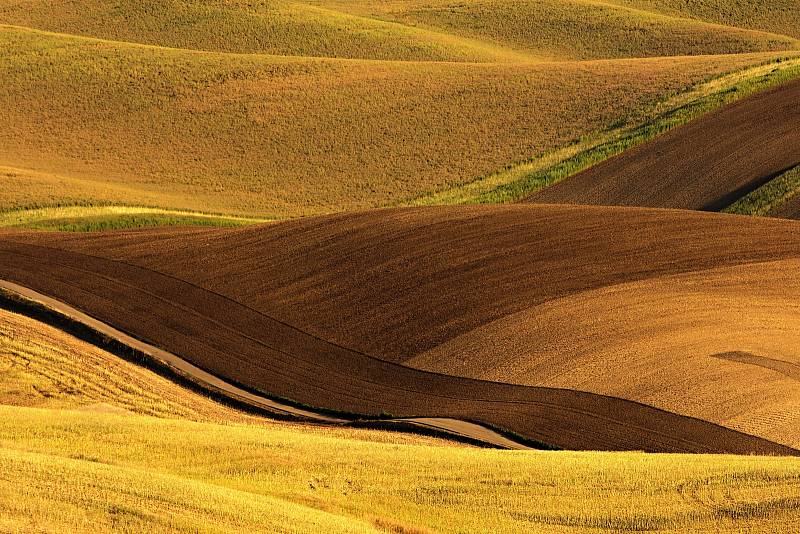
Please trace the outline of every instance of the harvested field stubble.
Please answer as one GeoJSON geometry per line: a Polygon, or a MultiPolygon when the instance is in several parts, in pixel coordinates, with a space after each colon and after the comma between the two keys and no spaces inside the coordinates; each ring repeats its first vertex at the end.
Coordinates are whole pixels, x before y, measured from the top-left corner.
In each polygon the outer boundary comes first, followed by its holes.
{"type": "Polygon", "coordinates": [[[794,0],[753,0],[741,1],[719,0],[618,0],[619,3],[660,12],[676,16],[689,17],[742,28],[749,28],[788,35],[800,40],[800,5],[794,0]]]}
{"type": "Polygon", "coordinates": [[[90,520],[93,531],[119,530],[196,532],[210,527],[228,532],[263,530],[298,533],[339,532],[409,532],[590,533],[625,530],[657,530],[661,532],[790,533],[800,525],[797,512],[799,467],[796,459],[705,455],[649,455],[638,453],[515,452],[360,441],[359,431],[349,430],[350,436],[321,436],[286,427],[209,424],[138,416],[0,407],[0,494],[0,524],[9,530],[80,530],[90,520]]]}
{"type": "Polygon", "coordinates": [[[111,0],[84,0],[78,5],[68,0],[25,0],[12,2],[0,1],[0,23],[54,32],[116,41],[204,51],[361,59],[423,61],[506,61],[523,59],[522,54],[487,43],[438,32],[348,14],[291,1],[249,2],[242,0],[207,0],[200,2],[189,0],[134,0],[122,3],[111,0]]]}
{"type": "MultiPolygon", "coordinates": [[[[397,0],[385,2],[370,0],[314,0],[317,4],[357,14],[382,18],[410,25],[425,27],[495,43],[541,56],[560,59],[586,59],[691,55],[797,49],[798,40],[782,33],[798,33],[783,17],[783,11],[766,7],[758,10],[764,24],[759,31],[744,29],[760,25],[748,25],[746,15],[728,26],[712,24],[700,19],[633,8],[624,1],[600,2],[589,0],[470,0],[397,0]]],[[[796,21],[799,17],[796,8],[792,14],[796,21]]]]}

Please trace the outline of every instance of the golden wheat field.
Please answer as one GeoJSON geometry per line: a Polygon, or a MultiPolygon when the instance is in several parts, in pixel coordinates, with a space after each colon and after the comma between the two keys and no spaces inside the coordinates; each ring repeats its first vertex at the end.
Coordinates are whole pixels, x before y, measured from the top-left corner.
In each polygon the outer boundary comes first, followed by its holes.
{"type": "Polygon", "coordinates": [[[800,39],[800,6],[792,0],[752,0],[731,2],[724,0],[624,0],[619,2],[634,7],[654,10],[669,15],[707,21],[713,23],[782,34],[800,39]]]}
{"type": "Polygon", "coordinates": [[[545,64],[381,63],[214,54],[121,44],[9,28],[2,32],[6,83],[0,90],[0,103],[4,108],[0,160],[18,168],[37,170],[35,182],[3,191],[2,206],[17,208],[53,204],[126,202],[175,209],[237,213],[271,217],[360,208],[398,201],[498,167],[596,130],[620,116],[635,115],[647,102],[714,74],[763,60],[769,56],[713,57],[563,64],[556,70],[545,64]],[[67,184],[61,189],[40,186],[42,180],[67,184]]]}
{"type": "Polygon", "coordinates": [[[13,313],[0,310],[0,353],[3,357],[0,429],[1,499],[0,526],[8,531],[113,531],[248,532],[268,530],[272,532],[605,532],[625,530],[752,532],[788,532],[798,526],[800,464],[796,459],[753,457],[499,451],[452,445],[437,439],[380,431],[327,428],[267,421],[235,412],[59,331],[13,313]]]}

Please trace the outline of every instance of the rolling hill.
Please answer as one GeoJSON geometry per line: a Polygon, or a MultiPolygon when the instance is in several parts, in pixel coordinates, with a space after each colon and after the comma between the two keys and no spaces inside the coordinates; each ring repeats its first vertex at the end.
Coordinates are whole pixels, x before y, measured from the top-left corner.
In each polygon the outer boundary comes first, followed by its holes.
{"type": "MultiPolygon", "coordinates": [[[[275,395],[314,406],[375,415],[385,411],[396,416],[444,416],[481,421],[556,446],[571,448],[642,448],[648,450],[694,450],[756,446],[748,437],[728,434],[710,423],[725,423],[749,433],[767,433],[777,442],[798,445],[791,418],[774,427],[758,426],[759,417],[778,414],[797,401],[792,376],[718,355],[737,351],[752,354],[757,362],[777,360],[796,365],[792,330],[784,326],[796,312],[789,302],[800,229],[792,222],[675,211],[579,207],[513,206],[488,208],[439,208],[380,211],[309,219],[240,230],[168,230],[75,236],[11,233],[4,236],[0,276],[65,301],[121,329],[175,353],[213,373],[275,395]],[[768,329],[752,339],[744,329],[696,345],[698,362],[677,342],[636,354],[642,365],[672,362],[657,356],[666,352],[675,360],[652,378],[657,394],[619,376],[614,398],[570,390],[600,390],[604,383],[602,375],[557,384],[566,390],[475,381],[411,369],[416,357],[437,349],[447,356],[423,364],[430,371],[475,376],[492,369],[493,337],[476,334],[466,353],[446,350],[484,328],[507,324],[502,334],[522,344],[518,376],[502,375],[505,381],[526,382],[525,365],[536,365],[538,355],[523,349],[536,341],[515,339],[527,317],[546,318],[548,303],[564,300],[567,308],[555,309],[553,317],[594,317],[603,291],[620,290],[620,302],[631,309],[662,300],[659,288],[674,278],[687,287],[685,302],[678,296],[663,310],[682,310],[688,302],[696,313],[689,325],[668,316],[665,329],[702,340],[702,319],[725,303],[727,311],[759,305],[754,328],[768,329]],[[701,383],[679,402],[669,389],[685,380],[687,368],[715,370],[715,374],[695,377],[701,383]],[[731,298],[704,299],[702,290],[729,284],[731,298]],[[773,291],[736,297],[736,287],[756,283],[773,291]],[[627,401],[639,401],[687,415],[708,417],[709,423],[627,401]],[[704,405],[715,394],[719,404],[704,405]],[[630,432],[632,421],[642,430],[630,432]]],[[[607,318],[610,327],[624,328],[625,315],[607,318]]],[[[656,322],[641,326],[662,331],[656,322]]]]}
{"type": "Polygon", "coordinates": [[[516,53],[483,43],[442,33],[351,15],[292,1],[262,2],[227,1],[141,0],[121,3],[108,0],[92,0],[85,2],[27,0],[0,3],[0,21],[6,24],[64,34],[98,38],[106,40],[203,51],[298,56],[331,57],[358,59],[425,61],[500,61],[519,58],[516,53]]]}
{"type": "Polygon", "coordinates": [[[0,496],[0,532],[375,532],[409,534],[480,532],[796,532],[800,521],[800,220],[800,187],[800,3],[789,0],[0,0],[0,496]]]}
{"type": "MultiPolygon", "coordinates": [[[[469,183],[520,162],[558,150],[622,124],[632,126],[651,119],[654,110],[683,91],[721,75],[798,54],[794,37],[606,3],[579,1],[498,3],[475,0],[464,4],[400,2],[198,2],[189,0],[117,2],[94,0],[86,3],[0,0],[0,96],[0,177],[11,185],[0,192],[1,211],[76,206],[119,206],[272,219],[403,204],[469,183]]],[[[86,228],[201,223],[197,217],[115,218],[99,212],[86,228]]]]}
{"type": "Polygon", "coordinates": [[[0,117],[0,163],[22,170],[8,172],[21,187],[3,189],[3,208],[99,203],[124,204],[197,211],[248,214],[269,217],[368,207],[410,198],[424,191],[478,175],[603,127],[623,115],[635,115],[651,101],[715,74],[765,60],[768,56],[729,56],[562,64],[556,70],[547,64],[488,64],[384,62],[208,53],[108,42],[5,27],[0,31],[2,72],[7,83],[0,87],[0,103],[6,112],[0,117]]]}
{"type": "Polygon", "coordinates": [[[778,33],[800,39],[800,6],[792,0],[748,0],[744,1],[710,0],[619,0],[618,3],[673,15],[698,19],[721,24],[778,33]]]}
{"type": "Polygon", "coordinates": [[[224,532],[263,530],[298,533],[335,532],[542,532],[590,532],[622,530],[697,531],[773,533],[791,531],[798,526],[796,510],[799,496],[796,481],[800,473],[796,459],[734,456],[647,455],[639,453],[587,453],[517,452],[367,441],[355,430],[348,437],[314,434],[295,428],[213,424],[142,416],[0,407],[0,462],[4,475],[0,481],[2,526],[9,530],[76,531],[90,525],[94,531],[111,532],[120,530],[190,532],[212,528],[224,532]]]}
{"type": "Polygon", "coordinates": [[[470,448],[423,436],[371,430],[275,422],[239,413],[176,385],[155,374],[32,319],[0,309],[0,354],[2,358],[0,409],[0,492],[0,527],[12,531],[77,531],[89,524],[94,532],[129,530],[195,532],[210,528],[228,533],[264,530],[300,532],[456,532],[492,530],[496,532],[593,532],[623,528],[658,529],[665,532],[712,529],[722,532],[778,532],[796,526],[798,464],[793,458],[622,453],[515,452],[470,448]],[[529,502],[539,503],[532,514],[529,502]]]}
{"type": "MultiPolygon", "coordinates": [[[[593,0],[513,0],[470,0],[466,1],[442,0],[405,0],[386,2],[376,2],[369,0],[314,0],[315,4],[357,14],[389,20],[411,26],[427,28],[493,43],[556,60],[574,59],[578,60],[752,52],[797,49],[797,37],[761,30],[747,29],[746,16],[728,18],[733,24],[712,24],[701,18],[690,18],[677,11],[666,14],[657,10],[636,8],[623,2],[601,2],[593,0]]],[[[764,28],[789,29],[783,10],[763,8],[761,12],[764,28]]]]}

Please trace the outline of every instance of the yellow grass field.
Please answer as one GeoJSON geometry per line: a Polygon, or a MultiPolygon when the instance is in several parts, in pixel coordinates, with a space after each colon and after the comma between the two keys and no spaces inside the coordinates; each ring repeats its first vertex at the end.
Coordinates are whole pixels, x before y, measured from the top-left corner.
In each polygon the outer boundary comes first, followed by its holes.
{"type": "Polygon", "coordinates": [[[412,434],[382,431],[342,429],[314,425],[288,424],[245,413],[217,402],[181,386],[139,365],[130,362],[62,331],[25,316],[0,308],[0,401],[0,405],[35,408],[79,410],[88,413],[123,413],[221,424],[244,423],[303,431],[312,435],[347,437],[356,432],[360,439],[382,442],[454,446],[451,442],[412,434]]]}
{"type": "Polygon", "coordinates": [[[437,61],[498,61],[514,59],[517,54],[486,43],[456,36],[348,14],[292,1],[251,2],[214,0],[201,2],[190,0],[139,0],[121,3],[108,0],[87,0],[79,4],[66,0],[4,0],[0,5],[0,21],[7,24],[116,41],[141,43],[177,48],[223,52],[256,53],[290,56],[313,56],[361,59],[437,61]]]}
{"type": "Polygon", "coordinates": [[[754,0],[740,1],[718,0],[618,0],[618,3],[675,16],[704,20],[709,22],[782,34],[800,39],[800,4],[793,0],[754,0]]]}
{"type": "Polygon", "coordinates": [[[124,196],[126,204],[185,210],[242,214],[270,218],[361,208],[396,202],[451,183],[466,180],[598,130],[622,116],[639,117],[648,103],[708,77],[769,58],[764,55],[694,57],[563,63],[556,70],[547,64],[478,64],[350,61],[204,53],[106,42],[7,27],[0,29],[0,68],[6,82],[0,88],[0,164],[29,171],[7,171],[20,187],[2,189],[0,203],[5,209],[59,204],[116,203],[124,196]],[[23,177],[32,174],[37,178],[27,186],[23,177]],[[43,187],[49,179],[62,188],[43,187]]]}
{"type": "Polygon", "coordinates": [[[671,532],[790,532],[800,527],[800,461],[794,458],[499,451],[448,445],[432,438],[364,430],[324,428],[259,420],[225,408],[60,332],[13,313],[0,310],[0,382],[4,393],[0,403],[0,529],[18,532],[51,531],[270,532],[606,532],[624,530],[671,532]]]}
{"type": "MultiPolygon", "coordinates": [[[[89,1],[0,0],[0,181],[0,211],[71,206],[149,208],[272,219],[418,202],[488,177],[509,177],[501,171],[541,156],[563,154],[618,127],[638,125],[688,90],[724,74],[799,53],[799,42],[781,23],[792,9],[760,9],[760,24],[745,28],[742,15],[722,22],[684,13],[681,8],[588,0],[453,1],[435,0],[268,2],[171,0],[89,1]]],[[[202,224],[214,221],[176,215],[127,219],[86,211],[87,224],[71,221],[49,226],[59,229],[102,229],[159,224],[202,224]]]]}
{"type": "Polygon", "coordinates": [[[554,60],[641,57],[754,52],[759,51],[796,49],[799,41],[781,31],[786,27],[783,10],[761,6],[760,15],[766,24],[757,30],[739,26],[747,19],[745,15],[727,18],[733,23],[727,25],[710,23],[700,18],[689,18],[680,10],[665,10],[660,6],[644,8],[634,2],[585,0],[473,0],[393,0],[382,2],[371,0],[313,0],[319,5],[353,13],[482,40],[554,60]]]}

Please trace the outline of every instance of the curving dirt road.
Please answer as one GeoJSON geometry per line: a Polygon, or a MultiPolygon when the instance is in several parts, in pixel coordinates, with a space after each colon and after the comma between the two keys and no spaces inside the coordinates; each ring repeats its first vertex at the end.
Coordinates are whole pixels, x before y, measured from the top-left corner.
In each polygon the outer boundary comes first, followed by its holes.
{"type": "MultiPolygon", "coordinates": [[[[346,424],[352,420],[333,417],[317,412],[303,409],[254,394],[201,369],[176,355],[139,340],[64,303],[28,288],[5,280],[0,280],[0,288],[18,297],[35,303],[57,313],[94,331],[115,340],[156,361],[166,365],[180,375],[205,388],[221,393],[230,398],[246,404],[275,414],[292,416],[304,420],[332,424],[346,424]]],[[[530,450],[528,446],[508,438],[484,426],[466,421],[448,418],[402,418],[398,419],[383,419],[374,421],[383,423],[394,421],[437,431],[500,448],[514,450],[530,450]]],[[[360,420],[360,424],[371,420],[360,420]]]]}

